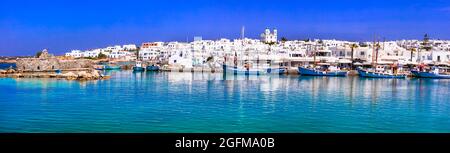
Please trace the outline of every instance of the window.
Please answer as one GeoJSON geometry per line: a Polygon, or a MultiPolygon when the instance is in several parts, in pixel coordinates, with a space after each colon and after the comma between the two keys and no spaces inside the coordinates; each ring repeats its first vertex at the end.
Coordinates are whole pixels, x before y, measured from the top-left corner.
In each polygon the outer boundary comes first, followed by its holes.
{"type": "Polygon", "coordinates": [[[365,52],[360,52],[360,55],[363,56],[365,55],[365,52]]]}

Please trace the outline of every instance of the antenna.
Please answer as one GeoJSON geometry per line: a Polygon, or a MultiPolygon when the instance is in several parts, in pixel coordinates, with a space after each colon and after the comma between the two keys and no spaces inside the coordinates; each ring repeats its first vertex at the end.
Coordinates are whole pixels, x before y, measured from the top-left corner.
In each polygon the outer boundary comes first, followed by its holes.
{"type": "Polygon", "coordinates": [[[241,31],[241,39],[244,39],[245,37],[245,26],[242,26],[241,31]]]}

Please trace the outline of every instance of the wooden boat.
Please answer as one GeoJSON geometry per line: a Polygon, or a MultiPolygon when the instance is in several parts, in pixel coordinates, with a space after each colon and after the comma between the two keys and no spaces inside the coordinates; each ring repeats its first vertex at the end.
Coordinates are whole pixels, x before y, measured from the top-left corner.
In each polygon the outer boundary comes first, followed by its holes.
{"type": "Polygon", "coordinates": [[[278,75],[284,74],[288,71],[287,70],[286,68],[264,68],[262,69],[266,71],[266,74],[280,74],[278,75]]]}
{"type": "Polygon", "coordinates": [[[137,71],[135,72],[141,71],[145,71],[145,68],[141,67],[133,67],[133,71],[137,71]]]}
{"type": "Polygon", "coordinates": [[[439,69],[434,69],[434,71],[430,71],[428,72],[424,71],[420,71],[414,70],[410,72],[416,77],[422,78],[426,78],[443,79],[450,79],[450,74],[443,74],[439,73],[439,69]]]}
{"type": "Polygon", "coordinates": [[[258,69],[257,69],[247,68],[249,69],[242,67],[236,67],[238,66],[234,67],[225,65],[223,65],[223,71],[224,73],[238,75],[238,74],[243,75],[259,75],[264,73],[265,72],[258,69]]]}
{"type": "Polygon", "coordinates": [[[104,68],[104,70],[119,70],[122,68],[119,66],[105,65],[104,68]]]}
{"type": "Polygon", "coordinates": [[[136,61],[135,67],[134,65],[133,67],[133,71],[137,72],[140,71],[145,71],[145,69],[142,65],[142,62],[140,61],[136,61]]]}
{"type": "Polygon", "coordinates": [[[228,74],[241,75],[262,75],[273,74],[277,74],[277,75],[286,73],[286,69],[284,68],[250,68],[240,67],[236,67],[225,65],[223,65],[223,72],[228,74]]]}
{"type": "Polygon", "coordinates": [[[298,67],[298,72],[299,70],[300,75],[313,76],[346,76],[348,73],[348,71],[335,70],[329,71],[319,69],[311,68],[302,67],[298,67]]]}
{"type": "Polygon", "coordinates": [[[146,69],[148,71],[159,71],[160,69],[160,67],[155,65],[149,65],[151,66],[147,66],[146,69]]]}
{"type": "Polygon", "coordinates": [[[405,74],[397,74],[381,72],[371,71],[365,69],[359,68],[357,70],[360,77],[378,78],[405,78],[408,76],[405,74]]]}

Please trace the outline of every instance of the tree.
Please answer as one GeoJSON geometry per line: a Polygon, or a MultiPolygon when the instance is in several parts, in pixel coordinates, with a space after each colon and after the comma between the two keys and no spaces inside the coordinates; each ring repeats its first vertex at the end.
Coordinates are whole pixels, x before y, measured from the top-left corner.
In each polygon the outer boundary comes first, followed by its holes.
{"type": "Polygon", "coordinates": [[[323,45],[323,42],[320,38],[318,42],[318,43],[322,45],[323,45]]]}
{"type": "Polygon", "coordinates": [[[283,43],[289,40],[285,37],[282,37],[281,39],[281,43],[282,41],[283,43]]]}
{"type": "Polygon", "coordinates": [[[368,44],[363,42],[359,42],[359,46],[362,47],[367,47],[368,45],[368,44]]]}
{"type": "Polygon", "coordinates": [[[208,62],[212,61],[214,58],[213,56],[209,56],[206,60],[208,62]]]}
{"type": "Polygon", "coordinates": [[[99,59],[106,59],[107,57],[108,56],[102,53],[99,53],[98,58],[99,59]]]}
{"type": "Polygon", "coordinates": [[[277,43],[275,42],[265,42],[265,44],[268,44],[270,46],[275,45],[277,43]]]}
{"type": "Polygon", "coordinates": [[[38,51],[40,52],[37,52],[35,56],[38,57],[42,54],[42,51],[38,51]]]}
{"type": "Polygon", "coordinates": [[[412,63],[413,59],[413,52],[417,51],[416,50],[415,48],[411,48],[410,51],[411,51],[410,60],[412,63]]]}
{"type": "Polygon", "coordinates": [[[358,46],[357,44],[352,44],[350,45],[351,51],[351,67],[353,70],[354,66],[354,49],[359,47],[358,46]]]}

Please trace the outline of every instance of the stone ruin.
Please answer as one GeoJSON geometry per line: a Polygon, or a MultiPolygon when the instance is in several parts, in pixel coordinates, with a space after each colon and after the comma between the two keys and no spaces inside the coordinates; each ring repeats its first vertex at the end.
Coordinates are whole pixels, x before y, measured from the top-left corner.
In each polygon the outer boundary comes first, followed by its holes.
{"type": "Polygon", "coordinates": [[[44,71],[65,70],[73,69],[88,68],[93,68],[94,63],[90,60],[85,59],[65,60],[61,60],[55,57],[50,55],[46,49],[42,51],[42,53],[36,58],[21,58],[17,59],[16,66],[19,71],[30,71],[35,72],[44,71]]]}

